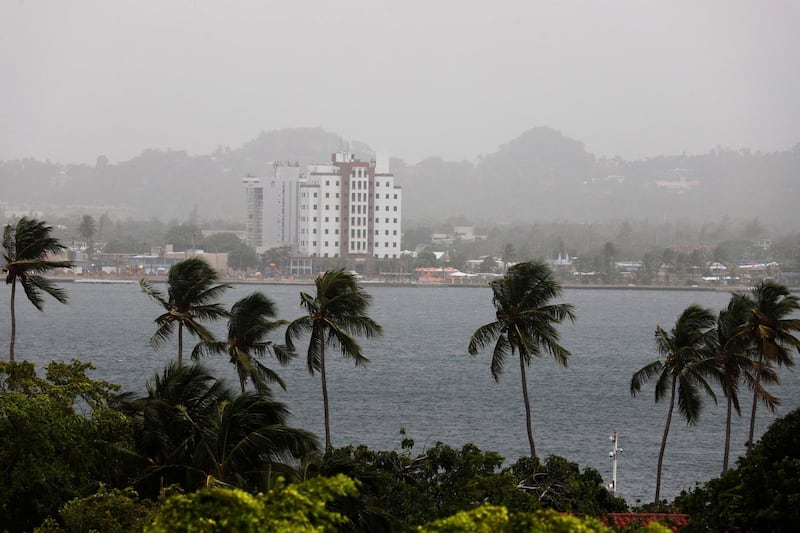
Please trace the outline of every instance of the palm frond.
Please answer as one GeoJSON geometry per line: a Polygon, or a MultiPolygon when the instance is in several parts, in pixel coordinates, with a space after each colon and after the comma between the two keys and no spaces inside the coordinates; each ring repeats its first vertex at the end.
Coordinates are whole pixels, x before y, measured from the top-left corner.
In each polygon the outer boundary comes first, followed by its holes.
{"type": "Polygon", "coordinates": [[[630,386],[630,391],[632,396],[636,396],[641,390],[642,386],[663,372],[664,368],[663,362],[660,360],[656,360],[649,363],[632,375],[630,386]]]}
{"type": "Polygon", "coordinates": [[[474,356],[481,350],[485,349],[489,344],[502,335],[504,324],[499,321],[495,321],[479,327],[471,336],[468,347],[468,353],[474,356]]]}

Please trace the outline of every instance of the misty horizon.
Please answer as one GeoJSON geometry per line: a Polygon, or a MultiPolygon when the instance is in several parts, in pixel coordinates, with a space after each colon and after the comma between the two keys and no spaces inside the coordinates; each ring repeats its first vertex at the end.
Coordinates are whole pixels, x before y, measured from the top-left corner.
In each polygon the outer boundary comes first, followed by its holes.
{"type": "Polygon", "coordinates": [[[267,4],[196,2],[108,3],[94,0],[79,3],[6,1],[1,8],[0,160],[32,158],[70,164],[93,164],[101,154],[113,162],[129,160],[148,148],[210,155],[218,146],[241,146],[262,132],[294,128],[320,128],[413,163],[435,156],[448,161],[475,161],[531,128],[546,125],[582,142],[589,153],[602,157],[638,160],[661,155],[702,154],[719,147],[767,152],[790,149],[800,141],[800,60],[796,53],[800,40],[793,23],[800,18],[800,5],[790,2],[616,2],[597,4],[505,1],[498,4],[405,2],[401,5],[367,2],[267,4]]]}

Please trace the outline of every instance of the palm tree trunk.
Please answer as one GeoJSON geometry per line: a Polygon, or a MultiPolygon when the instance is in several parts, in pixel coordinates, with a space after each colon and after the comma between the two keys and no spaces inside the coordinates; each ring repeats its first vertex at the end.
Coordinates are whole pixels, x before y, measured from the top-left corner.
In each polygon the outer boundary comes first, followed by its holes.
{"type": "Polygon", "coordinates": [[[525,408],[527,432],[531,453],[531,457],[536,457],[535,445],[532,431],[531,412],[529,399],[527,389],[527,385],[525,367],[523,354],[520,352],[520,365],[521,371],[522,389],[525,408]]]}
{"type": "Polygon", "coordinates": [[[12,282],[11,295],[10,302],[11,324],[11,335],[10,342],[9,361],[14,363],[15,357],[15,346],[16,328],[15,305],[15,297],[16,281],[15,278],[12,282]]]}
{"type": "Polygon", "coordinates": [[[330,432],[329,415],[329,407],[326,377],[325,356],[325,351],[324,338],[320,345],[320,366],[323,400],[324,414],[325,436],[325,454],[332,449],[330,432]]]}
{"type": "Polygon", "coordinates": [[[178,335],[178,365],[182,367],[182,355],[183,335],[183,327],[182,322],[179,322],[178,335]]]}
{"type": "Polygon", "coordinates": [[[747,448],[747,454],[752,453],[754,434],[754,430],[757,406],[758,402],[758,393],[760,386],[760,368],[758,368],[756,376],[756,380],[754,386],[754,390],[752,408],[749,429],[748,439],[746,444],[747,448]]]}
{"type": "Polygon", "coordinates": [[[658,507],[660,500],[660,491],[662,472],[663,459],[672,417],[675,399],[675,393],[677,381],[673,377],[670,403],[665,428],[660,449],[657,470],[656,490],[654,504],[658,507]]]}
{"type": "Polygon", "coordinates": [[[731,422],[732,402],[733,401],[729,393],[727,400],[726,428],[724,449],[724,453],[722,475],[726,474],[728,470],[730,443],[731,422]]]}

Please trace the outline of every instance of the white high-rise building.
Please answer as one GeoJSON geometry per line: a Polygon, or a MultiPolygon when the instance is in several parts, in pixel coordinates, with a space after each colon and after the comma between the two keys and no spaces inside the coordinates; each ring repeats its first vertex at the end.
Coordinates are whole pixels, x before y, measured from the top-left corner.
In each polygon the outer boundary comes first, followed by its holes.
{"type": "Polygon", "coordinates": [[[247,217],[245,238],[248,245],[253,246],[259,254],[270,248],[286,245],[298,245],[298,203],[299,185],[301,178],[300,167],[296,164],[275,163],[273,177],[261,177],[249,176],[241,180],[246,188],[246,211],[247,217]]]}
{"type": "Polygon", "coordinates": [[[333,154],[331,164],[309,166],[307,174],[299,185],[299,243],[300,253],[310,256],[325,257],[352,257],[399,258],[401,249],[402,190],[394,182],[394,178],[389,169],[388,158],[380,156],[374,161],[362,162],[349,152],[338,152],[333,154]]]}

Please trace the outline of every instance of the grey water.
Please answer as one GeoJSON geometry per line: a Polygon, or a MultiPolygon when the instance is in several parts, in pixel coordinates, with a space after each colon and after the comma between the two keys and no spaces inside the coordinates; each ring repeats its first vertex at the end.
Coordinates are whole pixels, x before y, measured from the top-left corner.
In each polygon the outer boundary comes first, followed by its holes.
{"type": "MultiPolygon", "coordinates": [[[[374,297],[370,315],[385,328],[382,338],[360,341],[370,364],[359,369],[336,353],[328,354],[332,438],[335,447],[361,443],[377,450],[400,449],[401,427],[415,441],[414,454],[440,441],[457,448],[470,442],[485,450],[498,451],[509,463],[528,453],[518,360],[509,359],[499,383],[494,382],[489,370],[490,350],[473,358],[466,353],[469,337],[476,328],[495,319],[489,288],[442,287],[420,288],[369,285],[366,290],[374,297]]],[[[607,484],[611,481],[610,433],[619,432],[618,493],[631,504],[653,501],[657,459],[668,403],[654,403],[653,385],[646,386],[640,395],[631,398],[629,387],[631,374],[656,357],[653,334],[657,324],[669,330],[680,312],[694,302],[717,311],[726,305],[730,294],[720,291],[566,289],[561,301],[574,304],[578,321],[560,326],[562,344],[572,352],[568,368],[559,367],[550,356],[535,359],[527,372],[537,453],[543,457],[555,454],[599,471],[607,484]]],[[[44,312],[37,311],[18,290],[16,357],[42,366],[53,360],[81,359],[97,367],[92,377],[118,383],[126,390],[143,394],[146,380],[163,369],[165,363],[177,355],[176,341],[154,352],[148,341],[155,329],[153,320],[161,311],[158,305],[140,292],[138,285],[65,284],[71,302],[67,306],[48,299],[44,312]]],[[[721,473],[724,439],[724,398],[716,405],[708,399],[699,424],[690,428],[678,416],[673,419],[663,467],[662,497],[671,498],[721,473]]],[[[287,391],[275,389],[276,397],[290,406],[293,424],[323,436],[322,404],[319,375],[309,376],[301,343],[299,356],[287,367],[273,366],[287,383],[287,391]]],[[[311,285],[236,285],[224,295],[226,306],[257,289],[276,301],[280,318],[291,320],[303,314],[299,304],[299,291],[313,292],[311,285]]],[[[760,436],[772,420],[800,406],[800,379],[797,371],[781,369],[782,384],[773,391],[784,401],[774,416],[760,407],[756,434],[760,436]]],[[[733,420],[732,453],[734,459],[744,453],[749,409],[733,420]]],[[[204,361],[232,386],[237,386],[234,370],[223,356],[204,361]]],[[[10,328],[7,291],[0,294],[0,344],[7,345],[10,328]]],[[[211,327],[220,338],[225,336],[225,323],[211,327]]],[[[743,407],[751,404],[744,392],[743,407]]]]}

